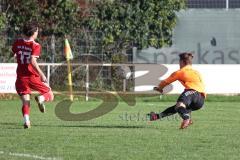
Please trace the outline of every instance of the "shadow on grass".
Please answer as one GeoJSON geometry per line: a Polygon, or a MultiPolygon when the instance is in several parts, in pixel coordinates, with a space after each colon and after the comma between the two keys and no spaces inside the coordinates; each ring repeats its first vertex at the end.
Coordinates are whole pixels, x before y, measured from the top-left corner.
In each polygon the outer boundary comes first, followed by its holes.
{"type": "MultiPolygon", "coordinates": [[[[146,126],[140,125],[91,125],[87,124],[75,125],[57,125],[41,124],[33,124],[30,126],[35,127],[41,127],[58,128],[94,128],[111,129],[136,129],[147,128],[146,126]]],[[[23,128],[21,124],[20,123],[8,122],[0,122],[0,126],[6,126],[3,128],[8,129],[21,129],[23,128]]]]}
{"type": "Polygon", "coordinates": [[[33,126],[38,127],[49,127],[64,128],[95,128],[110,129],[114,129],[112,128],[119,129],[135,129],[146,128],[146,126],[140,126],[130,125],[132,126],[128,125],[38,125],[40,124],[36,125],[36,124],[31,126],[35,127],[33,126]]]}
{"type": "Polygon", "coordinates": [[[19,123],[9,122],[0,122],[0,125],[3,125],[5,126],[12,125],[10,126],[15,125],[19,125],[19,123]]]}
{"type": "Polygon", "coordinates": [[[0,126],[4,126],[4,129],[22,129],[23,127],[24,126],[19,123],[9,122],[0,122],[0,126]]]}

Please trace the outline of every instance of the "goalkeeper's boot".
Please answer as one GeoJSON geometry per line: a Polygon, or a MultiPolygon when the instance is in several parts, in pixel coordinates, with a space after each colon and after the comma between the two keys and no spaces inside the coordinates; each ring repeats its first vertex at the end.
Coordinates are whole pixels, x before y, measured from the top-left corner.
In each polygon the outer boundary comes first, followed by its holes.
{"type": "Polygon", "coordinates": [[[184,129],[188,127],[188,126],[192,124],[192,120],[190,119],[185,119],[187,120],[183,120],[179,129],[184,129]]]}
{"type": "Polygon", "coordinates": [[[31,126],[30,121],[28,121],[24,123],[24,129],[28,129],[32,127],[31,126]]]}
{"type": "Polygon", "coordinates": [[[155,121],[159,119],[159,114],[158,114],[154,112],[150,112],[150,113],[146,115],[150,118],[150,121],[155,121]]]}
{"type": "Polygon", "coordinates": [[[45,106],[43,102],[40,102],[39,97],[40,96],[36,96],[35,99],[38,105],[40,112],[45,113],[45,106]]]}

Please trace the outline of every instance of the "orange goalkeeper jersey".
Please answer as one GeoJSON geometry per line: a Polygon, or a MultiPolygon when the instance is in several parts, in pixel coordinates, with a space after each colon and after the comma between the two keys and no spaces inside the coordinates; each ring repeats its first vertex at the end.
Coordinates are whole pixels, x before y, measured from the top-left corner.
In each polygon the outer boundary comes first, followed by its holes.
{"type": "Polygon", "coordinates": [[[162,83],[159,84],[159,88],[163,88],[167,85],[177,80],[186,88],[184,89],[192,89],[197,91],[201,93],[206,97],[205,87],[203,81],[199,72],[193,69],[191,65],[188,65],[184,67],[173,73],[166,79],[160,82],[162,83]]]}

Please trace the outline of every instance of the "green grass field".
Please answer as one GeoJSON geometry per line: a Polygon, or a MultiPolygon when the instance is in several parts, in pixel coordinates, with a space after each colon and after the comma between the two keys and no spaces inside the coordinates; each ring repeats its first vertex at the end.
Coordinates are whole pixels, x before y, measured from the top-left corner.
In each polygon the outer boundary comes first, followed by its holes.
{"type": "MultiPolygon", "coordinates": [[[[180,120],[178,116],[173,117],[160,121],[150,123],[146,120],[145,113],[152,111],[160,111],[167,107],[172,105],[175,101],[167,100],[153,100],[138,100],[136,107],[128,107],[125,102],[120,102],[117,108],[108,114],[94,120],[82,122],[69,122],[63,121],[57,118],[54,112],[55,106],[60,100],[56,100],[52,103],[47,104],[47,113],[43,114],[39,112],[34,101],[32,102],[31,115],[32,128],[27,130],[23,129],[21,113],[21,104],[19,100],[0,100],[0,160],[24,160],[33,159],[52,160],[85,159],[90,160],[94,159],[101,160],[115,160],[119,159],[124,160],[146,160],[150,159],[173,160],[180,160],[184,159],[197,160],[238,160],[240,156],[240,114],[239,97],[233,99],[224,96],[222,100],[218,98],[214,97],[205,103],[205,108],[199,111],[193,113],[194,124],[185,130],[179,130],[180,120]]],[[[72,107],[72,112],[83,112],[100,104],[96,101],[86,102],[80,103],[76,101],[72,107]]]]}

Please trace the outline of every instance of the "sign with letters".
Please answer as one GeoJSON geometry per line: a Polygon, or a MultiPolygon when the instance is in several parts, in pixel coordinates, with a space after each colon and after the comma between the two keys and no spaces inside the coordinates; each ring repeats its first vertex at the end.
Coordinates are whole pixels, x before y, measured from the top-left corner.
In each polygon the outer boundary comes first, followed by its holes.
{"type": "Polygon", "coordinates": [[[0,93],[16,93],[15,86],[16,76],[17,78],[16,72],[17,64],[11,63],[0,63],[0,93]]]}

